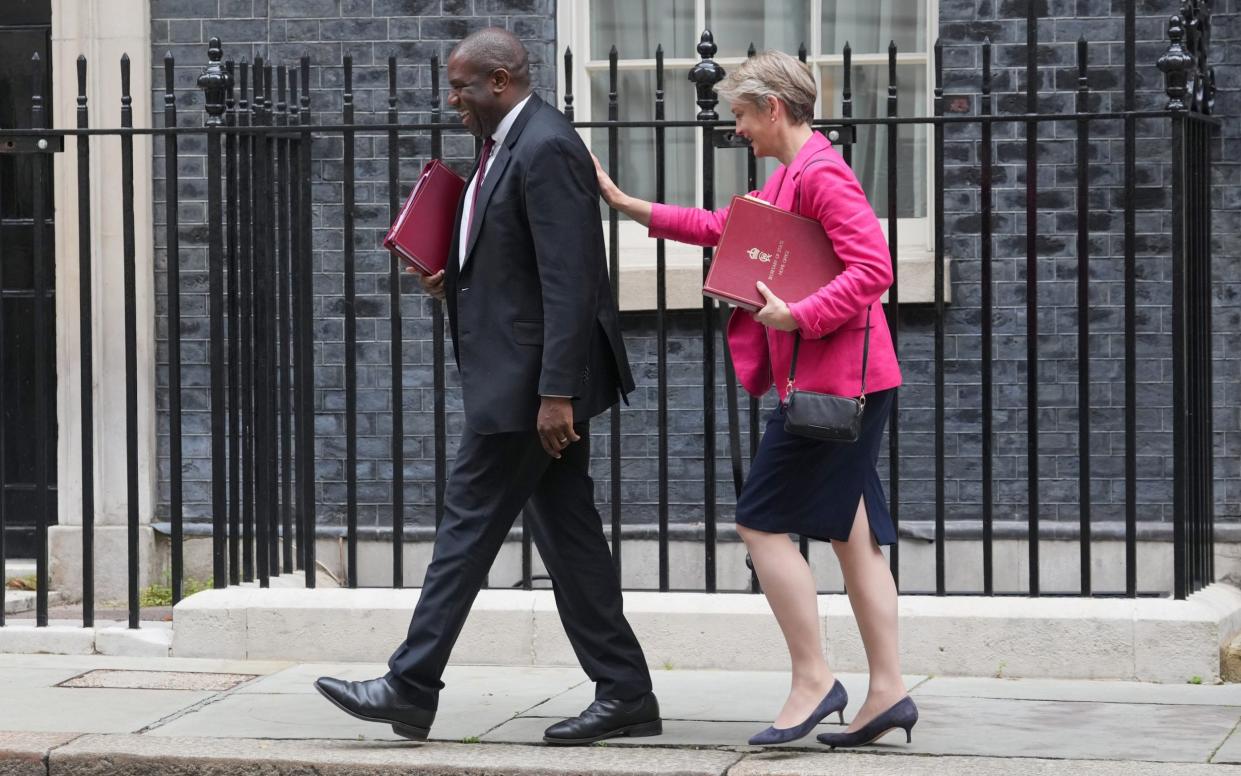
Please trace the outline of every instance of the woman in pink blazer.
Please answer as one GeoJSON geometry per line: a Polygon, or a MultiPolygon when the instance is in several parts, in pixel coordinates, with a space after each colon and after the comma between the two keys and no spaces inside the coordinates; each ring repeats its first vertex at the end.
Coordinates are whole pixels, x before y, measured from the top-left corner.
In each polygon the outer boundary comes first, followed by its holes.
{"type": "MultiPolygon", "coordinates": [[[[881,547],[898,541],[876,466],[883,431],[901,376],[880,299],[893,280],[890,256],[880,225],[855,176],[826,138],[809,127],[818,95],[809,68],[791,56],[771,50],[748,59],[717,86],[717,92],[731,104],[738,134],[748,138],[756,155],[777,157],[782,164],[756,196],[781,208],[820,220],[844,266],[842,274],[807,298],[793,301],[780,300],[760,282],[758,287],[768,303],[756,314],[735,310],[728,325],[728,342],[740,382],[752,395],[763,396],[774,384],[782,403],[768,420],[758,453],[737,504],[736,525],[788,646],[792,664],[792,690],[772,726],[750,739],[751,744],[782,743],[806,736],[826,717],[837,712],[843,724],[847,695],[827,664],[820,638],[817,591],[812,572],[788,534],[830,541],[840,563],[870,667],[868,697],[845,732],[821,733],[819,740],[833,747],[866,745],[894,729],[904,729],[908,740],[918,712],[905,689],[900,669],[895,584],[881,547]],[[862,433],[854,443],[823,442],[792,434],[784,429],[784,409],[795,337],[801,335],[795,382],[799,389],[856,397],[862,393],[863,346],[868,322],[870,335],[862,433]]],[[[600,191],[608,204],[648,227],[650,235],[703,246],[717,245],[729,210],[710,211],[651,203],[624,194],[599,166],[600,191]]]]}

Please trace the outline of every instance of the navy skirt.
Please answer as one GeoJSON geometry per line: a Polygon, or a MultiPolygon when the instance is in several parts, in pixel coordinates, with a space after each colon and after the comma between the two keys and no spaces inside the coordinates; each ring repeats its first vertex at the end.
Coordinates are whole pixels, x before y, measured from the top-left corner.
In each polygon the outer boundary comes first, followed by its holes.
{"type": "Polygon", "coordinates": [[[893,545],[898,540],[876,465],[882,439],[896,388],[868,394],[859,439],[851,444],[815,440],[789,433],[784,428],[785,413],[782,403],[770,416],[749,476],[745,482],[736,508],[736,523],[751,529],[775,533],[789,533],[824,541],[849,539],[860,498],[864,500],[871,531],[878,545],[893,545]]]}

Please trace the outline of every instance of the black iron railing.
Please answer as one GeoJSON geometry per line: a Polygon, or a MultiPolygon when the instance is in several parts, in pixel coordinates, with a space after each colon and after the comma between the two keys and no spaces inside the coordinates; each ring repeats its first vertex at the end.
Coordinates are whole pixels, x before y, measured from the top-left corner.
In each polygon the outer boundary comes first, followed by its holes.
{"type": "MultiPolygon", "coordinates": [[[[443,158],[445,137],[463,130],[442,120],[438,57],[431,58],[429,123],[399,123],[398,61],[388,59],[386,120],[356,120],[351,57],[343,57],[344,98],[338,107],[313,99],[309,58],[292,68],[263,61],[227,61],[219,40],[212,39],[200,84],[206,96],[205,128],[178,127],[172,56],[165,61],[164,128],[133,129],[127,58],[120,63],[123,91],[120,129],[89,129],[84,59],[79,59],[78,129],[42,129],[41,97],[35,96],[32,130],[0,132],[10,151],[42,159],[68,136],[75,137],[78,156],[82,426],[60,432],[82,436],[83,624],[93,624],[93,522],[90,153],[100,140],[119,138],[123,167],[125,283],[130,626],[139,625],[137,392],[133,183],[133,138],[149,134],[164,140],[168,307],[170,514],[173,599],[181,599],[184,570],[179,187],[180,139],[204,138],[206,150],[211,470],[210,509],[214,585],[220,587],[302,572],[306,587],[315,586],[316,481],[315,141],[339,137],[343,151],[344,530],[348,586],[358,586],[358,462],[355,151],[360,138],[386,138],[388,220],[399,207],[401,138],[430,136],[430,156],[443,158]],[[342,111],[340,122],[316,123],[312,107],[342,111]]],[[[849,47],[844,48],[844,85],[839,117],[814,121],[850,159],[858,126],[882,127],[889,159],[895,160],[902,133],[928,126],[932,136],[934,249],[933,346],[934,527],[934,594],[995,593],[993,301],[994,131],[997,124],[1025,129],[1026,521],[1030,596],[1041,594],[1040,576],[1039,281],[1039,129],[1050,122],[1075,128],[1076,206],[1080,595],[1101,594],[1092,581],[1090,295],[1090,131],[1102,121],[1123,123],[1124,418],[1125,596],[1140,594],[1137,540],[1136,125],[1143,120],[1167,121],[1172,188],[1173,454],[1173,595],[1180,599],[1213,581],[1210,163],[1213,76],[1205,67],[1208,19],[1195,3],[1170,22],[1170,46],[1157,65],[1166,74],[1167,108],[1137,110],[1133,3],[1127,3],[1123,110],[1093,110],[1088,43],[1078,43],[1075,112],[1039,113],[1038,21],[1031,3],[1024,113],[997,114],[990,41],[979,43],[982,72],[974,112],[947,112],[941,45],[935,45],[932,116],[900,115],[895,46],[890,46],[885,116],[854,118],[849,47]],[[946,276],[944,211],[946,134],[976,128],[980,250],[981,589],[949,591],[946,576],[945,418],[946,276]]],[[[607,121],[575,121],[578,128],[606,130],[612,174],[622,154],[619,130],[640,127],[655,136],[655,197],[662,201],[667,192],[667,131],[689,127],[701,133],[702,207],[716,207],[716,154],[747,148],[718,117],[713,87],[724,75],[709,31],[697,45],[701,60],[690,73],[700,110],[693,121],[667,121],[663,49],[656,50],[654,120],[620,120],[616,52],[611,53],[607,121]]],[[[727,348],[719,346],[724,310],[704,297],[702,312],[703,591],[717,591],[717,360],[722,360],[730,480],[738,488],[747,468],[741,426],[747,422],[750,458],[757,447],[760,403],[751,398],[744,418],[727,348]]],[[[658,239],[656,249],[657,526],[659,590],[670,590],[669,320],[666,245],[658,239]]],[[[401,276],[395,260],[388,275],[390,341],[392,586],[403,586],[406,521],[403,383],[401,276]]],[[[443,511],[448,462],[444,314],[439,302],[430,302],[433,394],[434,521],[443,511]]],[[[616,568],[624,559],[621,423],[625,411],[617,406],[609,413],[610,525],[616,568]]],[[[902,502],[902,413],[895,403],[889,425],[888,473],[892,515],[900,522],[902,502]]],[[[898,266],[897,193],[910,179],[894,162],[886,171],[888,237],[894,268],[898,266]]],[[[47,509],[40,506],[38,624],[47,622],[47,509]]],[[[886,309],[894,344],[901,346],[901,278],[895,274],[886,309]]],[[[608,220],[609,264],[619,280],[619,218],[613,211],[608,220]]],[[[564,112],[574,121],[573,55],[565,51],[564,112]]],[[[522,587],[532,587],[533,551],[522,531],[522,587]]],[[[759,185],[755,155],[746,149],[749,189],[759,185]]],[[[43,186],[49,169],[40,164],[34,182],[43,186]]],[[[36,256],[50,262],[46,247],[35,242],[36,256]]],[[[898,548],[893,547],[891,569],[900,571],[898,548]]],[[[713,258],[709,247],[702,255],[704,273],[713,258]]]]}

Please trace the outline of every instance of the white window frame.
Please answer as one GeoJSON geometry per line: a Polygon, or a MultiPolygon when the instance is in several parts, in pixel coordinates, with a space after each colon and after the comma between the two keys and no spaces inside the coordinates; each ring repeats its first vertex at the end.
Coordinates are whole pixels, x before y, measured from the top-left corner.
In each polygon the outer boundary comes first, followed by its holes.
{"type": "MultiPolygon", "coordinates": [[[[557,92],[563,105],[566,83],[563,55],[567,46],[573,50],[574,116],[580,121],[593,119],[590,74],[609,69],[608,59],[592,59],[589,0],[561,0],[557,4],[557,92]]],[[[902,303],[921,303],[933,301],[933,185],[934,157],[928,123],[928,151],[926,155],[927,217],[899,218],[897,253],[902,303]]],[[[620,293],[622,310],[649,310],[655,308],[655,244],[643,226],[628,220],[620,221],[620,293]]],[[[701,307],[702,249],[666,241],[667,301],[668,309],[692,309],[701,307]]],[[[897,65],[922,65],[925,69],[926,92],[924,114],[932,115],[934,74],[933,48],[939,29],[939,0],[916,0],[927,4],[926,39],[923,52],[897,53],[897,65]]],[[[822,0],[810,0],[811,20],[807,62],[811,66],[818,89],[822,93],[822,65],[843,65],[841,53],[822,53],[822,0]]],[[[695,133],[694,202],[673,204],[699,206],[702,200],[702,134],[695,133]]],[[[700,59],[664,57],[666,78],[683,77],[700,59]]],[[[853,66],[887,65],[888,53],[853,53],[851,58],[853,66]]],[[[618,59],[618,70],[654,71],[655,59],[618,59]]],[[[706,29],[706,1],[695,0],[695,29],[706,29]]],[[[727,70],[744,62],[745,57],[718,57],[714,59],[727,70]]],[[[587,145],[591,145],[591,130],[583,129],[578,131],[587,145]]],[[[882,213],[879,219],[886,236],[889,221],[882,213]]],[[[717,192],[717,208],[728,192],[717,192]]]]}

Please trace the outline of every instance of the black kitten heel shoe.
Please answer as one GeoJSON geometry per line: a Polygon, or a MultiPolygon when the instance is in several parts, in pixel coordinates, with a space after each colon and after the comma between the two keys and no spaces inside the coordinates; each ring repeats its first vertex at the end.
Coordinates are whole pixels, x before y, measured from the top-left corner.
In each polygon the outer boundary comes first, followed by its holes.
{"type": "Polygon", "coordinates": [[[911,743],[911,730],[918,720],[918,710],[912,699],[907,696],[855,732],[833,733],[824,733],[817,736],[818,741],[834,749],[838,747],[852,748],[871,744],[893,730],[900,729],[906,731],[907,743],[911,743]]]}
{"type": "Polygon", "coordinates": [[[750,738],[748,743],[755,746],[780,744],[799,739],[807,735],[824,719],[834,713],[839,713],[843,725],[843,711],[848,702],[847,692],[838,679],[826,696],[806,720],[796,726],[785,728],[770,727],[750,738]]]}

